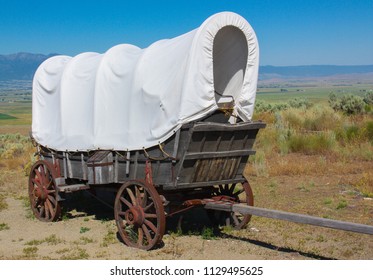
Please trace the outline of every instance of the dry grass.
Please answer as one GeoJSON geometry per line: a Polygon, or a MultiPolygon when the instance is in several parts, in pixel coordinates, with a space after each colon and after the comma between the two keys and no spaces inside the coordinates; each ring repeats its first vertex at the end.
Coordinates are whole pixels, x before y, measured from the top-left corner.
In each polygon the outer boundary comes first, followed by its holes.
{"type": "MultiPolygon", "coordinates": [[[[333,110],[327,106],[315,106],[309,109],[296,109],[292,108],[285,111],[273,113],[269,112],[263,112],[256,115],[257,119],[267,120],[267,127],[259,132],[255,145],[257,152],[256,156],[250,158],[250,165],[246,169],[245,174],[264,177],[275,176],[318,175],[348,173],[354,173],[356,162],[365,161],[368,166],[373,160],[373,115],[347,116],[333,110]]],[[[364,192],[370,192],[366,182],[364,192]]]]}
{"type": "Polygon", "coordinates": [[[360,174],[359,178],[358,178],[351,182],[352,187],[353,186],[366,197],[373,198],[373,173],[372,169],[365,171],[361,174],[360,174]]]}
{"type": "Polygon", "coordinates": [[[0,125],[0,134],[16,134],[18,133],[24,136],[28,136],[31,129],[31,126],[29,125],[0,125]]]}

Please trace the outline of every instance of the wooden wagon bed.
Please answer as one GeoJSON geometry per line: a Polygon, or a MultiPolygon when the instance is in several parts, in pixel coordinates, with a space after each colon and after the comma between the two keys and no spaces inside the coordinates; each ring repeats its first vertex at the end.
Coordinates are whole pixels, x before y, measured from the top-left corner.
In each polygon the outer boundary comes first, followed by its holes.
{"type": "MultiPolygon", "coordinates": [[[[114,208],[115,217],[119,233],[127,245],[149,250],[161,241],[165,228],[165,218],[198,205],[204,200],[242,202],[253,206],[253,198],[250,186],[244,177],[243,172],[250,155],[254,155],[253,145],[258,131],[266,125],[261,122],[243,122],[232,124],[208,121],[185,124],[168,140],[152,148],[132,151],[97,150],[80,152],[52,150],[45,146],[37,145],[40,159],[32,168],[29,183],[29,192],[32,208],[37,218],[44,221],[53,221],[59,219],[61,203],[66,193],[98,187],[117,192],[114,208]]],[[[232,225],[236,228],[242,228],[249,222],[251,215],[241,215],[235,212],[229,213],[219,211],[219,215],[209,214],[216,222],[232,225]]]]}

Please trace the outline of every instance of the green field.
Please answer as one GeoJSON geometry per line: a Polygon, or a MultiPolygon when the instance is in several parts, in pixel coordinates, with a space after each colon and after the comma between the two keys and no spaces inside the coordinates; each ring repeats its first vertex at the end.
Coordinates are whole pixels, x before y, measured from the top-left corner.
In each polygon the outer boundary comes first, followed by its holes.
{"type": "Polygon", "coordinates": [[[299,84],[299,87],[293,86],[280,85],[276,88],[270,87],[262,87],[258,88],[257,99],[273,103],[279,103],[286,102],[296,97],[303,98],[307,98],[310,102],[315,103],[327,103],[329,96],[329,94],[334,93],[338,95],[351,94],[363,96],[366,91],[373,90],[373,84],[359,84],[343,86],[331,85],[320,85],[310,86],[305,87],[299,84]]]}
{"type": "MultiPolygon", "coordinates": [[[[16,130],[18,126],[27,126],[31,125],[31,115],[32,111],[31,94],[31,90],[25,90],[21,89],[17,90],[13,89],[14,90],[0,90],[0,122],[1,132],[2,134],[5,126],[11,127],[12,131],[16,130]]],[[[16,83],[14,86],[17,87],[16,83]]]]}
{"type": "Polygon", "coordinates": [[[16,117],[6,114],[0,113],[0,120],[4,120],[17,119],[16,117]]]}

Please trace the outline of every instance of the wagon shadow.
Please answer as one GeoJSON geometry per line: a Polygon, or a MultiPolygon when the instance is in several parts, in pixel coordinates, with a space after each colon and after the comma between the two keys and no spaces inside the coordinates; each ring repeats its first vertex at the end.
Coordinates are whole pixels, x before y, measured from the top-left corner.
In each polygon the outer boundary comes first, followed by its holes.
{"type": "MultiPolygon", "coordinates": [[[[298,254],[308,258],[320,260],[335,260],[324,256],[284,247],[280,247],[270,243],[243,237],[234,236],[222,231],[222,229],[212,223],[207,215],[205,209],[197,207],[181,214],[176,214],[167,218],[166,227],[166,234],[174,234],[184,236],[192,235],[207,239],[212,238],[228,238],[245,242],[268,249],[279,252],[298,254]]],[[[95,219],[105,221],[114,220],[114,213],[113,209],[115,194],[110,192],[100,192],[92,193],[87,191],[69,194],[67,198],[63,203],[63,209],[62,218],[74,219],[75,218],[94,215],[95,219]]],[[[159,249],[165,246],[162,242],[153,249],[159,249]]],[[[118,233],[117,238],[120,242],[124,243],[118,233]]]]}
{"type": "Polygon", "coordinates": [[[222,232],[222,229],[212,223],[208,217],[205,210],[201,208],[196,208],[192,210],[181,215],[176,215],[172,217],[167,220],[167,225],[166,232],[170,233],[174,233],[186,236],[187,235],[197,235],[207,239],[210,238],[227,238],[240,241],[247,242],[251,244],[275,251],[280,252],[292,254],[297,254],[309,258],[319,260],[335,260],[335,259],[326,257],[321,255],[302,251],[289,248],[285,247],[280,247],[270,243],[262,241],[252,239],[244,237],[240,237],[234,236],[228,233],[222,232]],[[206,235],[206,229],[208,230],[206,235]]]}
{"type": "Polygon", "coordinates": [[[298,254],[305,257],[314,259],[319,260],[335,260],[337,259],[325,257],[317,254],[305,252],[289,248],[283,247],[279,247],[269,243],[257,240],[249,239],[250,238],[239,237],[233,236],[225,233],[221,233],[221,237],[235,239],[233,240],[238,240],[247,242],[254,245],[263,247],[272,250],[280,252],[298,254]]]}
{"type": "Polygon", "coordinates": [[[95,216],[96,220],[108,221],[109,220],[114,220],[114,213],[113,208],[115,196],[112,192],[99,192],[83,191],[72,193],[67,195],[62,203],[62,219],[71,219],[88,216],[95,216]]]}

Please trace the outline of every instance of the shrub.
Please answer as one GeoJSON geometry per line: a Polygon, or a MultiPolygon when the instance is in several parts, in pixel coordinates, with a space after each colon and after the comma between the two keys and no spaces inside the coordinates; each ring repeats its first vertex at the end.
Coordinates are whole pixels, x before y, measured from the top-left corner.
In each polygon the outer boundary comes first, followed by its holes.
{"type": "Polygon", "coordinates": [[[342,96],[339,100],[334,93],[329,95],[329,104],[333,109],[337,111],[341,111],[349,115],[362,113],[364,112],[365,104],[364,100],[361,97],[350,94],[342,96]]]}
{"type": "Polygon", "coordinates": [[[336,207],[337,210],[340,209],[346,208],[348,204],[347,204],[346,200],[341,200],[336,207]]]}
{"type": "Polygon", "coordinates": [[[367,92],[366,92],[363,98],[363,100],[366,104],[371,105],[373,104],[373,91],[371,90],[367,92]]]}
{"type": "Polygon", "coordinates": [[[0,137],[0,154],[1,158],[8,159],[9,159],[20,156],[27,150],[31,147],[31,143],[28,137],[23,136],[19,134],[1,134],[0,137]]]}
{"type": "Polygon", "coordinates": [[[261,100],[257,100],[255,104],[255,111],[260,113],[261,112],[275,112],[282,111],[288,109],[288,104],[282,103],[278,103],[272,104],[265,102],[261,100]]]}
{"type": "Polygon", "coordinates": [[[347,140],[351,142],[352,141],[359,138],[359,127],[356,125],[350,125],[345,128],[345,133],[347,140]]]}
{"type": "Polygon", "coordinates": [[[299,130],[303,128],[303,116],[301,116],[299,110],[297,110],[291,109],[293,110],[289,110],[283,113],[283,117],[284,119],[287,123],[289,128],[295,129],[299,130]]]}
{"type": "Polygon", "coordinates": [[[289,104],[291,108],[298,108],[307,109],[311,107],[313,105],[305,98],[301,98],[297,97],[295,98],[290,100],[288,103],[289,104]]]}
{"type": "Polygon", "coordinates": [[[331,151],[334,146],[336,142],[335,140],[335,136],[333,132],[322,132],[324,133],[302,134],[297,133],[290,136],[288,142],[289,151],[294,152],[301,152],[307,154],[315,154],[322,153],[327,151],[331,151]]]}
{"type": "Polygon", "coordinates": [[[277,103],[273,105],[272,112],[275,112],[287,110],[289,107],[289,105],[284,103],[277,103]]]}
{"type": "Polygon", "coordinates": [[[368,121],[364,123],[352,124],[344,125],[344,126],[336,130],[336,136],[339,141],[348,142],[348,143],[355,142],[362,143],[360,142],[367,141],[373,141],[373,121],[368,121]]]}
{"type": "Polygon", "coordinates": [[[365,127],[365,131],[364,131],[366,136],[369,141],[373,141],[373,121],[368,121],[367,123],[366,121],[365,127]]]}
{"type": "Polygon", "coordinates": [[[337,127],[341,126],[342,122],[341,115],[330,108],[325,106],[315,106],[308,110],[296,109],[290,109],[282,113],[284,120],[287,124],[289,129],[301,130],[312,131],[318,131],[333,130],[337,127]]]}
{"type": "Polygon", "coordinates": [[[202,239],[209,240],[216,239],[215,234],[214,236],[214,232],[212,228],[204,227],[202,230],[202,235],[201,233],[202,239]]]}
{"type": "Polygon", "coordinates": [[[0,231],[7,230],[11,229],[10,228],[6,223],[0,223],[0,231]]]}
{"type": "Polygon", "coordinates": [[[271,104],[265,102],[261,100],[256,100],[255,105],[255,112],[271,112],[272,108],[271,104]]]}
{"type": "Polygon", "coordinates": [[[81,227],[80,229],[80,233],[84,233],[90,230],[90,228],[85,227],[81,227]]]}

